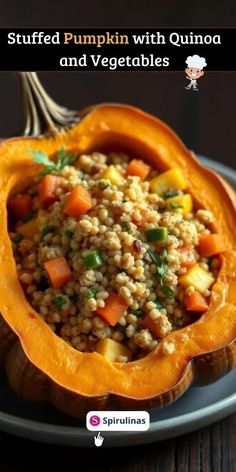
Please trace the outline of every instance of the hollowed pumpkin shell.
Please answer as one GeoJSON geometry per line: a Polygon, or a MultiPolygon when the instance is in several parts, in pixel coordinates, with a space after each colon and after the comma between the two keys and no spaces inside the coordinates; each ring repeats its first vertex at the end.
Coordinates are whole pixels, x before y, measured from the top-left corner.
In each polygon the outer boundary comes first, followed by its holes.
{"type": "Polygon", "coordinates": [[[47,401],[71,415],[83,418],[87,411],[97,409],[145,409],[167,405],[176,399],[193,383],[204,384],[212,382],[229,371],[236,363],[236,236],[235,232],[236,204],[233,190],[215,173],[203,167],[170,129],[159,120],[137,109],[123,105],[105,104],[87,110],[80,122],[76,126],[53,137],[27,138],[15,138],[0,143],[0,254],[1,266],[0,289],[0,311],[2,315],[0,326],[0,360],[5,367],[10,383],[16,392],[33,401],[47,401]],[[188,190],[192,195],[197,206],[211,210],[215,216],[217,230],[224,239],[227,249],[221,256],[222,265],[216,282],[213,286],[209,310],[198,321],[187,327],[169,334],[166,339],[175,344],[175,351],[168,355],[162,352],[162,341],[155,350],[144,358],[127,364],[111,363],[98,353],[81,353],[69,346],[50,329],[29,304],[18,281],[15,263],[7,228],[7,216],[6,203],[10,193],[21,187],[35,174],[36,168],[28,151],[33,149],[52,154],[62,146],[83,153],[89,153],[96,150],[124,150],[150,163],[161,171],[173,167],[180,167],[188,183],[188,190]]]}

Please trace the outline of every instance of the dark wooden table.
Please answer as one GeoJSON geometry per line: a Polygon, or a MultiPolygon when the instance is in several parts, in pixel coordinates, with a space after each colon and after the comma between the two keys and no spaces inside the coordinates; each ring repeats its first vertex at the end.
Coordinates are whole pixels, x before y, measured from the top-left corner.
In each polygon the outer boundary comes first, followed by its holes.
{"type": "MultiPolygon", "coordinates": [[[[159,73],[155,74],[78,74],[72,73],[40,74],[50,93],[59,101],[72,108],[85,106],[103,101],[117,101],[129,103],[139,106],[167,121],[180,135],[188,147],[236,168],[235,159],[236,101],[235,74],[214,74],[206,73],[200,84],[200,92],[196,95],[185,90],[185,72],[176,74],[159,73]]],[[[116,472],[236,472],[236,414],[205,429],[171,440],[144,446],[124,448],[118,450],[101,448],[90,450],[52,446],[35,443],[4,434],[0,434],[0,471],[17,471],[25,469],[25,463],[40,469],[50,462],[55,467],[60,464],[60,470],[79,470],[116,472]]],[[[142,2],[121,0],[117,2],[102,0],[96,2],[71,0],[69,9],[65,9],[65,3],[58,0],[56,9],[48,0],[30,2],[23,0],[11,2],[2,1],[0,7],[0,26],[100,26],[147,26],[209,26],[233,26],[236,10],[236,4],[231,0],[220,2],[210,0],[201,4],[201,0],[195,3],[171,0],[161,7],[160,2],[147,0],[140,6],[142,2]]],[[[0,105],[3,112],[0,119],[0,136],[13,135],[19,123],[19,96],[14,79],[11,74],[0,74],[0,105]]]]}

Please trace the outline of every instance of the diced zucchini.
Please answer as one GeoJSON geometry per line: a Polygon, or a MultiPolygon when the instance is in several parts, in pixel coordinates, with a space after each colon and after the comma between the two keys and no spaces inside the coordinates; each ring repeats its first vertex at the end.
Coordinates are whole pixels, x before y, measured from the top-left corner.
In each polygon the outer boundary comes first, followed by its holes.
{"type": "Polygon", "coordinates": [[[110,181],[113,185],[118,185],[116,186],[124,185],[125,181],[124,177],[121,174],[115,167],[113,164],[103,171],[103,172],[100,177],[100,179],[106,179],[110,181]]]}
{"type": "Polygon", "coordinates": [[[165,193],[167,191],[171,189],[178,189],[183,190],[187,187],[187,183],[180,169],[178,168],[174,168],[162,173],[150,181],[150,187],[152,191],[161,195],[165,193]]]}
{"type": "Polygon", "coordinates": [[[165,227],[159,227],[157,228],[152,228],[147,230],[146,233],[147,240],[150,242],[155,242],[155,241],[159,242],[163,242],[168,240],[168,229],[165,227]]]}
{"type": "Polygon", "coordinates": [[[166,199],[168,209],[182,212],[184,216],[191,212],[193,208],[193,203],[192,198],[190,194],[182,194],[184,195],[180,195],[170,198],[166,199]]]}
{"type": "Polygon", "coordinates": [[[103,264],[102,257],[100,251],[96,250],[87,250],[83,255],[84,261],[87,269],[95,269],[99,267],[103,264]]]}
{"type": "Polygon", "coordinates": [[[119,356],[124,356],[128,358],[128,361],[131,357],[131,353],[129,349],[125,346],[119,342],[116,341],[109,338],[104,338],[100,340],[99,340],[96,346],[96,352],[100,353],[102,355],[108,360],[114,362],[116,362],[119,356]]]}
{"type": "Polygon", "coordinates": [[[212,274],[212,273],[206,271],[202,269],[199,265],[200,264],[195,264],[194,266],[189,269],[186,273],[179,278],[179,281],[180,285],[186,288],[190,286],[192,286],[201,293],[210,288],[214,281],[215,280],[212,274]]]}

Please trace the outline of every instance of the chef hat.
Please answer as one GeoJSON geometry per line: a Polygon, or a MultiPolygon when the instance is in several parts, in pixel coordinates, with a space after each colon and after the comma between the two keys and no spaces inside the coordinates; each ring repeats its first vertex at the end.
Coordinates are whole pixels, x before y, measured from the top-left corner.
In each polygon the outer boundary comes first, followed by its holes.
{"type": "Polygon", "coordinates": [[[199,55],[194,55],[192,56],[188,56],[185,62],[189,66],[187,67],[192,67],[196,68],[201,69],[207,65],[206,61],[204,57],[200,57],[199,55]]]}

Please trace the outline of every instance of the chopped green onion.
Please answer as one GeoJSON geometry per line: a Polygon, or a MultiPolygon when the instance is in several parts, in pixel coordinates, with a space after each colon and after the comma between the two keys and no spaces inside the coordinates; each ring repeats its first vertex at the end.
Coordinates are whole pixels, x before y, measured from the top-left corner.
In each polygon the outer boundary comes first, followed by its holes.
{"type": "Polygon", "coordinates": [[[85,292],[84,296],[88,299],[93,298],[96,296],[96,295],[98,291],[98,288],[94,287],[89,289],[85,292]]]}
{"type": "Polygon", "coordinates": [[[167,241],[168,237],[168,229],[165,227],[158,227],[160,228],[156,228],[148,229],[146,232],[147,240],[150,242],[156,242],[154,241],[162,242],[167,241]]]}
{"type": "Polygon", "coordinates": [[[171,189],[173,190],[168,190],[164,193],[163,197],[166,199],[174,197],[179,195],[180,194],[179,190],[175,189],[171,189]]]}
{"type": "Polygon", "coordinates": [[[100,251],[96,250],[92,250],[90,251],[86,251],[83,255],[84,261],[87,269],[95,269],[99,267],[103,264],[102,257],[100,251]]]}
{"type": "Polygon", "coordinates": [[[67,301],[61,296],[56,296],[58,297],[53,298],[52,302],[56,307],[59,310],[61,310],[64,305],[65,305],[67,301]]]}
{"type": "Polygon", "coordinates": [[[44,227],[41,231],[41,239],[43,239],[47,234],[52,233],[55,229],[55,227],[53,226],[48,226],[44,227]]]}

